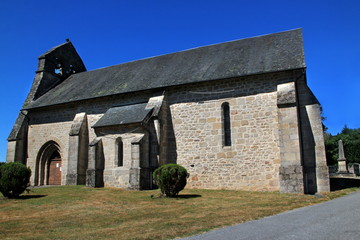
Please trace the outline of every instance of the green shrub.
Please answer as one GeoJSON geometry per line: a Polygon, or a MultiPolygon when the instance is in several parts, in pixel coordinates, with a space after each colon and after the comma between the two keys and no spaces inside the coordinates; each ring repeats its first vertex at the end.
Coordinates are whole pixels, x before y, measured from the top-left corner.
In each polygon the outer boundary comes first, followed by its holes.
{"type": "Polygon", "coordinates": [[[1,167],[7,163],[5,162],[0,162],[0,180],[1,178],[1,167]]]}
{"type": "Polygon", "coordinates": [[[175,197],[186,186],[188,174],[186,169],[183,167],[177,164],[165,164],[156,169],[153,174],[154,182],[158,185],[160,189],[162,194],[164,194],[168,197],[175,197]]]}
{"type": "Polygon", "coordinates": [[[0,164],[0,191],[5,197],[12,198],[17,198],[20,194],[24,192],[29,185],[30,180],[31,172],[30,168],[27,168],[24,164],[16,162],[10,162],[12,163],[0,164]]]}

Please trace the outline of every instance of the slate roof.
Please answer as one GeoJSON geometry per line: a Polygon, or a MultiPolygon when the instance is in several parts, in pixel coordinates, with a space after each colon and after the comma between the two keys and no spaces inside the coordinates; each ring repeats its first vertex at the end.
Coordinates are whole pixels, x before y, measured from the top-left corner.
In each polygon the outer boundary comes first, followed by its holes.
{"type": "Polygon", "coordinates": [[[118,125],[122,125],[132,123],[139,123],[143,121],[149,114],[152,110],[152,108],[148,109],[146,109],[146,107],[147,103],[140,103],[142,104],[137,104],[118,107],[114,107],[107,110],[106,112],[92,127],[96,128],[97,127],[114,126],[118,125]]]}
{"type": "Polygon", "coordinates": [[[26,109],[35,108],[113,95],[185,84],[243,76],[294,69],[305,68],[305,63],[303,50],[302,29],[293,30],[217,44],[135,61],[91,71],[83,72],[72,75],[59,85],[28,105],[26,109]]]}

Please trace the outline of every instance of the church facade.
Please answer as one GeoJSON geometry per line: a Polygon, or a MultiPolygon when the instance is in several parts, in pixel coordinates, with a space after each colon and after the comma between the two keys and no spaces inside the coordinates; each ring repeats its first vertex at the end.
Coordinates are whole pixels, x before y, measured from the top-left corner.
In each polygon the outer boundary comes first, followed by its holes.
{"type": "Polygon", "coordinates": [[[329,176],[326,164],[320,104],[307,85],[306,70],[301,29],[294,30],[217,44],[140,60],[95,70],[87,71],[80,57],[70,41],[56,47],[41,55],[33,84],[8,139],[7,162],[20,161],[32,169],[31,185],[72,185],[81,184],[93,187],[107,186],[139,190],[152,188],[152,172],[159,166],[166,163],[177,163],[184,166],[190,173],[187,188],[230,189],[311,193],[329,191],[329,176]]]}

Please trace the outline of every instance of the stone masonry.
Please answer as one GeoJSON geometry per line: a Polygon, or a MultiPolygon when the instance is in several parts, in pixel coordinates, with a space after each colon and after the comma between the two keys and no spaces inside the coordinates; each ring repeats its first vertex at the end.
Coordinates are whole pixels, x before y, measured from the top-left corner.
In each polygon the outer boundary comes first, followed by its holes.
{"type": "MultiPolygon", "coordinates": [[[[39,65],[31,91],[9,137],[7,161],[19,161],[27,164],[32,170],[31,185],[49,185],[49,168],[53,156],[61,155],[61,178],[54,181],[66,185],[82,184],[91,187],[116,187],[136,190],[153,188],[152,173],[158,166],[168,163],[177,163],[182,165],[190,172],[187,188],[220,189],[232,189],[305,193],[329,192],[329,178],[326,164],[321,117],[321,106],[307,85],[305,68],[299,30],[277,34],[200,49],[191,50],[94,71],[87,71],[71,42],[61,45],[40,56],[39,65]],[[270,49],[265,58],[257,51],[249,51],[248,60],[254,64],[244,64],[236,58],[223,66],[218,57],[228,49],[233,54],[224,56],[227,62],[239,49],[262,48],[257,42],[268,41],[269,45],[281,38],[295,38],[290,46],[281,40],[272,52],[271,46],[263,50],[270,49]],[[90,92],[91,86],[72,96],[81,81],[87,81],[94,76],[103,82],[104,89],[96,89],[90,92]],[[126,90],[137,80],[127,80],[134,76],[143,83],[138,84],[144,89],[126,90]],[[197,62],[205,61],[204,66],[194,67],[188,63],[193,58],[198,58],[197,62]],[[175,79],[182,74],[187,77],[180,81],[175,79]],[[150,82],[146,77],[158,73],[150,82]],[[125,75],[125,83],[116,83],[125,75]],[[181,66],[191,73],[182,72],[181,66]],[[166,61],[179,61],[170,65],[166,61]],[[286,51],[279,48],[282,43],[286,51]],[[293,51],[287,58],[283,56],[293,51]],[[201,77],[205,79],[189,81],[201,77]],[[154,87],[148,87],[152,84],[159,84],[154,87]],[[80,96],[87,91],[89,95],[80,96]],[[158,82],[164,77],[164,83],[158,82]],[[107,84],[113,80],[113,86],[107,84]],[[132,63],[136,70],[131,70],[132,63]],[[67,102],[60,102],[67,97],[67,102]],[[298,48],[294,42],[299,41],[298,48]],[[179,67],[173,69],[174,64],[179,67]],[[149,75],[142,75],[144,71],[149,75]]],[[[239,56],[247,54],[245,50],[241,50],[239,56]]]]}

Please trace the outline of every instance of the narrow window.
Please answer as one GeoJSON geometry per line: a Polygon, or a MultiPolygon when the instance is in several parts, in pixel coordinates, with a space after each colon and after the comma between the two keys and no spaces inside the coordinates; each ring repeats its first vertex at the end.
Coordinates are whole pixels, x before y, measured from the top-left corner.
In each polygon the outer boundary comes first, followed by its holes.
{"type": "Polygon", "coordinates": [[[123,143],[121,138],[118,138],[116,141],[116,147],[117,153],[116,151],[117,159],[117,165],[118,167],[122,167],[123,165],[123,143]]]}
{"type": "Polygon", "coordinates": [[[223,128],[223,142],[224,146],[231,146],[231,134],[230,117],[230,110],[229,103],[226,102],[222,104],[222,110],[223,128]]]}

